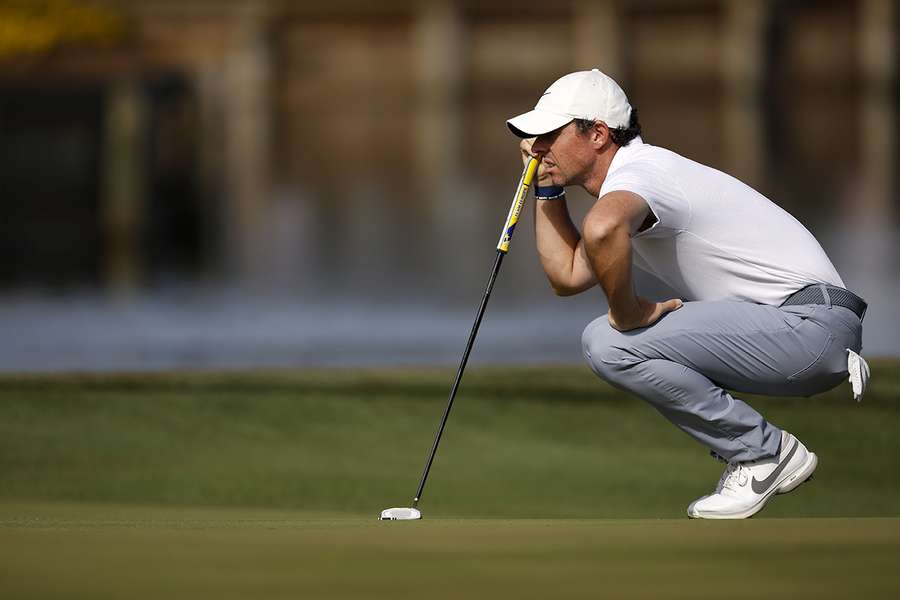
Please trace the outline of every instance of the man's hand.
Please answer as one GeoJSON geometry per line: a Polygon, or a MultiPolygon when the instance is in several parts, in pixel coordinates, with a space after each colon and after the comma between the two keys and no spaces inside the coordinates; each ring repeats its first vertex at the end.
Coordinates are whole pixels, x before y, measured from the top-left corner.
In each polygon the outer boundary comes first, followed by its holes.
{"type": "MultiPolygon", "coordinates": [[[[536,138],[527,138],[520,141],[520,148],[523,164],[524,167],[532,157],[537,158],[540,162],[541,158],[536,155],[532,152],[532,147],[536,138]]],[[[539,161],[538,170],[536,176],[536,185],[543,186],[552,186],[553,184],[550,176],[543,173],[543,170],[539,161]]]]}
{"type": "Polygon", "coordinates": [[[652,302],[637,296],[637,310],[632,315],[614,315],[612,308],[608,315],[608,321],[613,328],[623,332],[652,325],[660,319],[664,314],[678,309],[683,306],[683,302],[679,299],[672,299],[662,302],[652,302]]]}

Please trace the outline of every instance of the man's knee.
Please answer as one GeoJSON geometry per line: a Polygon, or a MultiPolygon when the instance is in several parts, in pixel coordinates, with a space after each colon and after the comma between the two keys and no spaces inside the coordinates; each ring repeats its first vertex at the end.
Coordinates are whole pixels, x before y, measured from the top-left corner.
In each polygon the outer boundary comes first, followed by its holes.
{"type": "Polygon", "coordinates": [[[601,378],[611,383],[616,383],[621,378],[623,369],[634,362],[633,357],[629,350],[628,338],[610,326],[606,315],[591,322],[584,330],[582,337],[582,348],[585,359],[592,370],[601,378]]]}

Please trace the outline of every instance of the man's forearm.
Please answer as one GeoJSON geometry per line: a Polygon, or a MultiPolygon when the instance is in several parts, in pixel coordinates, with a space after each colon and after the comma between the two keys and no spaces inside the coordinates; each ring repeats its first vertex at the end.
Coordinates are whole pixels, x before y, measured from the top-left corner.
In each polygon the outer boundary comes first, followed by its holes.
{"type": "Polygon", "coordinates": [[[627,224],[612,227],[595,236],[585,240],[587,253],[598,281],[608,300],[610,321],[620,329],[630,329],[633,324],[641,320],[643,311],[634,288],[632,277],[632,254],[631,237],[627,224]]]}
{"type": "Polygon", "coordinates": [[[564,294],[571,289],[571,280],[575,256],[581,237],[569,214],[565,199],[556,200],[535,200],[535,220],[536,245],[541,265],[556,293],[564,294]]]}

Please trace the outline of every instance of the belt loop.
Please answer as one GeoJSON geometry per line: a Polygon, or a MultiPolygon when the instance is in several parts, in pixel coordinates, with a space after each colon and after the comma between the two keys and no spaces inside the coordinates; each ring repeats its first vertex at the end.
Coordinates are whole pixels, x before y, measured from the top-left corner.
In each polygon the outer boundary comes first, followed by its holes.
{"type": "Polygon", "coordinates": [[[819,284],[819,287],[823,295],[824,300],[826,305],[829,309],[832,307],[832,303],[830,297],[826,284],[819,284]]]}

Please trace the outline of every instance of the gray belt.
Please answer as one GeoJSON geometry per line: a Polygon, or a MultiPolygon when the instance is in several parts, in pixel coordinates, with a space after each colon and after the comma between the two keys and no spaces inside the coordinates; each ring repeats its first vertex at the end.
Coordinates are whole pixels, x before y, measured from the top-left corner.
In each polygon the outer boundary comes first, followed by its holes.
{"type": "Polygon", "coordinates": [[[824,284],[812,284],[801,289],[790,296],[780,306],[803,305],[810,304],[832,306],[840,306],[852,310],[862,322],[868,305],[864,300],[853,293],[843,288],[824,284]]]}

